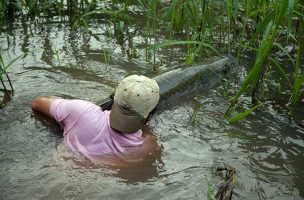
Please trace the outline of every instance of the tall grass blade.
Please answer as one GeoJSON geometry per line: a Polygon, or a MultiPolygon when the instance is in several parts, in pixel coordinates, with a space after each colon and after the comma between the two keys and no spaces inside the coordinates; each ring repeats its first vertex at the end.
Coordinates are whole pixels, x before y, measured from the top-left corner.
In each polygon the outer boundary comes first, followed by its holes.
{"type": "Polygon", "coordinates": [[[292,89],[292,84],[289,78],[288,77],[287,73],[285,71],[282,67],[277,61],[272,58],[270,58],[270,59],[274,65],[278,68],[281,73],[286,80],[290,89],[292,89]]]}
{"type": "Polygon", "coordinates": [[[210,200],[216,200],[215,196],[214,195],[213,189],[208,179],[209,178],[206,178],[208,187],[207,195],[207,199],[210,200]]]}
{"type": "Polygon", "coordinates": [[[227,14],[228,26],[228,38],[227,36],[228,40],[227,38],[228,42],[228,51],[229,55],[231,51],[230,41],[231,25],[232,11],[231,4],[230,0],[226,0],[226,5],[227,11],[226,9],[227,14]]]}
{"type": "Polygon", "coordinates": [[[256,28],[256,30],[252,37],[252,40],[256,40],[258,35],[261,34],[263,34],[263,32],[267,27],[270,21],[274,19],[275,15],[275,13],[273,10],[269,12],[267,16],[263,19],[263,21],[258,24],[256,28]]]}
{"type": "Polygon", "coordinates": [[[5,92],[9,99],[11,99],[11,98],[7,89],[2,79],[0,79],[1,82],[5,92]]]}
{"type": "Polygon", "coordinates": [[[11,81],[7,73],[5,73],[10,86],[12,91],[14,91],[14,89],[12,85],[11,81]]]}
{"type": "Polygon", "coordinates": [[[264,33],[262,41],[259,49],[258,50],[257,55],[254,66],[253,67],[249,73],[245,80],[240,87],[239,92],[236,94],[225,115],[226,115],[227,118],[227,114],[231,113],[229,109],[233,108],[237,101],[240,96],[245,93],[250,86],[252,87],[256,87],[260,77],[264,63],[267,58],[275,40],[276,36],[278,32],[278,29],[286,13],[288,1],[284,1],[281,3],[277,3],[277,14],[274,19],[269,21],[266,29],[264,33]]]}
{"type": "Polygon", "coordinates": [[[288,56],[289,59],[292,63],[294,67],[295,64],[293,58],[291,56],[279,43],[275,42],[273,44],[282,50],[286,56],[288,56]]]}
{"type": "Polygon", "coordinates": [[[220,54],[215,48],[210,45],[206,43],[195,41],[168,41],[166,42],[160,43],[152,45],[153,46],[156,48],[160,48],[176,45],[186,45],[193,44],[202,45],[200,46],[206,47],[210,49],[216,53],[216,54],[220,55],[220,54]]]}
{"type": "Polygon", "coordinates": [[[134,20],[132,19],[134,18],[124,13],[124,10],[117,10],[111,11],[113,10],[100,9],[99,9],[92,11],[84,14],[84,15],[81,16],[81,18],[85,18],[93,15],[100,14],[108,15],[110,16],[124,20],[130,21],[134,20]]]}
{"type": "Polygon", "coordinates": [[[291,99],[291,109],[290,114],[292,115],[293,108],[294,108],[297,102],[303,91],[301,91],[301,87],[303,83],[304,79],[303,64],[301,63],[300,62],[302,54],[301,54],[303,49],[302,42],[304,30],[303,30],[304,28],[303,21],[301,21],[299,26],[298,37],[298,47],[296,60],[295,69],[295,78],[292,92],[291,99]],[[302,65],[302,70],[301,68],[302,65]]]}
{"type": "Polygon", "coordinates": [[[293,0],[288,0],[288,26],[287,33],[289,34],[287,34],[289,38],[290,33],[292,29],[292,22],[293,14],[295,3],[295,1],[293,0]]]}
{"type": "Polygon", "coordinates": [[[251,108],[246,110],[243,112],[239,113],[231,118],[229,120],[230,123],[234,123],[244,118],[248,115],[250,114],[256,109],[262,105],[264,104],[262,103],[259,104],[251,108]]]}
{"type": "Polygon", "coordinates": [[[12,60],[13,61],[10,61],[8,65],[5,66],[4,64],[4,71],[6,72],[7,69],[14,63],[19,59],[25,55],[26,54],[21,54],[23,55],[20,55],[12,60]]]}
{"type": "Polygon", "coordinates": [[[195,125],[196,121],[196,116],[198,112],[199,112],[201,108],[201,104],[194,98],[192,101],[192,103],[195,107],[194,106],[193,112],[188,123],[188,125],[191,124],[191,125],[195,125]]]}
{"type": "Polygon", "coordinates": [[[11,81],[7,73],[7,69],[20,58],[26,54],[23,54],[15,58],[11,61],[10,61],[8,65],[5,65],[1,52],[0,54],[0,79],[4,88],[5,91],[8,97],[11,99],[11,98],[3,81],[3,75],[5,74],[10,86],[12,91],[14,91],[14,89],[12,85],[11,81]]]}

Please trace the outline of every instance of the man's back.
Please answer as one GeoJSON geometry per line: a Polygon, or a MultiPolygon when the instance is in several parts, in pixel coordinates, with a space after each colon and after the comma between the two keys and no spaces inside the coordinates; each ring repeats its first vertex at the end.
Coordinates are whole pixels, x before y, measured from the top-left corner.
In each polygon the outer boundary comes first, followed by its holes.
{"type": "Polygon", "coordinates": [[[131,148],[141,146],[143,143],[142,132],[140,129],[134,133],[128,134],[120,133],[111,128],[109,122],[109,117],[110,111],[104,111],[98,106],[89,102],[81,100],[73,100],[57,99],[52,104],[50,108],[50,114],[61,126],[64,130],[65,143],[75,152],[80,152],[89,158],[101,155],[105,155],[111,153],[119,153],[128,151],[131,148]]]}

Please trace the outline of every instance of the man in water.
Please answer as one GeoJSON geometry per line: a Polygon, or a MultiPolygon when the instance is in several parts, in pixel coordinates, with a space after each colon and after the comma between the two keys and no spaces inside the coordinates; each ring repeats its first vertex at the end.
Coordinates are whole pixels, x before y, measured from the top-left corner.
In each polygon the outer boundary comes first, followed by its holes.
{"type": "Polygon", "coordinates": [[[34,112],[41,114],[57,121],[64,130],[64,140],[67,145],[72,151],[80,153],[92,160],[109,155],[121,155],[126,160],[132,160],[145,157],[157,149],[157,145],[156,140],[149,132],[147,128],[144,124],[146,119],[151,111],[155,108],[159,100],[159,87],[156,81],[144,76],[132,75],[123,79],[117,88],[114,97],[114,101],[111,110],[104,110],[93,103],[81,100],[71,100],[48,97],[37,97],[31,102],[31,107],[34,112]]]}

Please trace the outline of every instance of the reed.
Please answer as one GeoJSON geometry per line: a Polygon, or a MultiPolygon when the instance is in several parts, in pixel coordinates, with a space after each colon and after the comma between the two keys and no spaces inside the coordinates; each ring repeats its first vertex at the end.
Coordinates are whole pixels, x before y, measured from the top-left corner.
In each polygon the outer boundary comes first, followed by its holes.
{"type": "Polygon", "coordinates": [[[134,19],[132,17],[124,13],[124,10],[120,9],[121,10],[116,10],[100,9],[96,9],[96,10],[88,12],[83,14],[78,18],[77,18],[73,24],[73,28],[75,29],[80,26],[83,25],[87,30],[88,28],[88,19],[90,19],[92,17],[101,16],[99,15],[107,16],[111,19],[110,21],[115,24],[117,20],[124,20],[128,22],[130,22],[134,19]]]}
{"type": "Polygon", "coordinates": [[[297,35],[298,43],[298,48],[296,56],[295,71],[294,84],[293,84],[291,96],[290,103],[291,104],[290,115],[292,115],[294,108],[295,110],[296,104],[303,93],[304,73],[304,67],[303,63],[300,63],[302,54],[304,49],[303,42],[304,26],[303,21],[302,19],[299,23],[299,27],[297,35]]]}
{"type": "Polygon", "coordinates": [[[96,8],[97,1],[95,0],[90,1],[86,0],[69,0],[65,1],[61,0],[50,1],[42,0],[24,0],[20,1],[14,0],[0,0],[0,24],[7,23],[15,17],[19,18],[18,17],[22,16],[28,18],[35,19],[33,18],[38,17],[45,16],[47,20],[51,20],[53,16],[60,16],[67,15],[71,21],[78,18],[81,14],[89,12],[96,8]]]}
{"type": "MultiPolygon", "coordinates": [[[[50,21],[54,15],[67,16],[75,29],[81,26],[87,28],[92,21],[101,17],[106,17],[116,30],[120,21],[127,23],[132,23],[136,22],[129,10],[130,5],[135,6],[140,10],[136,15],[142,15],[145,19],[144,36],[145,34],[146,60],[151,61],[156,69],[156,56],[158,48],[168,48],[179,45],[184,54],[184,62],[189,65],[195,62],[201,62],[205,57],[224,54],[228,52],[234,55],[240,60],[245,53],[256,54],[255,61],[239,90],[235,95],[226,115],[231,119],[230,113],[237,110],[239,106],[239,96],[244,95],[252,95],[252,107],[239,113],[235,119],[240,119],[249,114],[255,109],[262,108],[258,106],[262,100],[260,97],[266,72],[272,65],[284,80],[284,84],[290,89],[290,114],[303,94],[303,66],[301,62],[303,49],[298,47],[303,45],[303,22],[304,4],[303,0],[258,1],[240,0],[173,0],[167,1],[153,0],[149,1],[139,0],[114,0],[110,1],[94,0],[73,0],[69,1],[57,0],[53,1],[35,0],[18,1],[14,0],[0,0],[0,24],[10,20],[12,16],[17,17],[21,16],[29,18],[36,16],[47,16],[50,21]],[[275,54],[280,50],[288,59],[288,65],[292,66],[294,75],[291,76],[289,71],[275,54]],[[287,52],[284,47],[292,42],[297,51],[287,52]],[[168,37],[160,41],[158,34],[159,30],[168,37]],[[100,2],[110,5],[106,8],[101,6],[100,2]]],[[[103,49],[103,56],[106,63],[110,62],[111,57],[109,49],[103,49]]]]}
{"type": "Polygon", "coordinates": [[[253,112],[254,110],[263,105],[263,103],[258,103],[260,104],[256,105],[253,107],[237,114],[229,119],[230,124],[231,123],[234,123],[244,118],[253,112]]]}
{"type": "Polygon", "coordinates": [[[15,58],[6,65],[3,58],[2,54],[0,52],[0,80],[3,87],[4,91],[9,99],[11,99],[11,97],[9,91],[6,86],[4,82],[4,76],[5,76],[9,84],[11,90],[13,93],[14,89],[12,83],[9,76],[7,72],[7,69],[20,58],[24,55],[21,55],[15,58]]]}
{"type": "Polygon", "coordinates": [[[229,55],[231,53],[230,38],[231,27],[232,15],[232,9],[231,0],[226,0],[226,11],[227,15],[228,31],[228,35],[227,39],[228,45],[228,51],[229,55]]]}
{"type": "Polygon", "coordinates": [[[111,61],[111,53],[109,49],[104,49],[103,52],[104,56],[104,60],[106,64],[109,64],[111,61]]]}
{"type": "Polygon", "coordinates": [[[201,108],[201,104],[196,100],[198,99],[193,99],[192,102],[193,106],[194,104],[194,109],[192,114],[188,123],[188,125],[191,124],[191,125],[195,125],[196,121],[196,116],[198,112],[199,112],[201,108]]]}
{"type": "Polygon", "coordinates": [[[54,50],[54,56],[53,54],[54,57],[61,66],[61,58],[60,53],[61,53],[59,49],[58,51],[55,47],[54,50]]]}
{"type": "MultiPolygon", "coordinates": [[[[278,36],[282,33],[281,27],[287,14],[293,8],[289,8],[291,2],[287,1],[281,2],[276,2],[273,9],[257,26],[255,34],[253,36],[253,40],[258,40],[258,38],[261,33],[263,34],[261,42],[259,45],[254,66],[253,66],[245,80],[241,86],[239,92],[235,96],[229,108],[226,113],[226,116],[230,116],[231,112],[236,106],[238,99],[241,95],[246,93],[251,87],[252,91],[252,96],[253,104],[258,101],[257,92],[260,81],[263,79],[263,72],[267,66],[266,63],[267,59],[271,56],[271,49],[275,46],[284,51],[284,48],[276,41],[280,41],[278,36]]],[[[292,99],[298,100],[299,96],[298,92],[301,84],[301,79],[297,74],[298,68],[296,64],[296,71],[295,82],[293,87],[294,89],[292,93],[292,99]]],[[[290,85],[290,82],[285,71],[283,69],[274,59],[270,59],[278,68],[290,85]]],[[[253,112],[251,111],[259,106],[254,105],[252,108],[240,114],[239,116],[247,115],[247,114],[253,112]]],[[[294,63],[290,55],[287,53],[286,55],[288,56],[292,63],[294,63]]],[[[300,59],[298,56],[298,60],[300,59]]]]}
{"type": "MultiPolygon", "coordinates": [[[[282,51],[289,59],[291,65],[295,65],[295,58],[283,48],[285,44],[281,41],[284,36],[288,43],[290,37],[299,46],[299,42],[295,38],[293,25],[295,12],[297,14],[298,20],[303,21],[303,6],[300,2],[292,0],[276,1],[252,1],[224,0],[226,12],[223,10],[221,1],[214,1],[211,3],[208,1],[191,1],[173,0],[160,12],[164,12],[162,20],[167,20],[175,30],[186,32],[184,40],[171,39],[173,30],[170,30],[170,40],[159,44],[153,45],[158,48],[168,47],[172,45],[186,45],[186,52],[185,63],[190,64],[203,57],[209,55],[205,53],[209,49],[213,53],[219,54],[225,50],[218,51],[213,45],[224,43],[227,47],[227,51],[232,53],[232,49],[237,49],[237,56],[239,60],[244,50],[256,51],[256,58],[255,63],[234,98],[229,108],[226,113],[227,116],[238,107],[237,104],[240,96],[251,91],[252,100],[253,106],[231,118],[231,122],[239,120],[251,113],[262,105],[259,101],[259,91],[264,78],[264,74],[270,64],[267,63],[272,63],[287,81],[287,86],[292,89],[291,100],[291,105],[298,101],[301,95],[302,76],[299,73],[302,64],[297,64],[295,70],[294,85],[285,70],[274,55],[275,49],[282,51]],[[212,14],[216,16],[219,20],[213,20],[207,17],[212,14]],[[214,6],[219,4],[219,10],[214,6]],[[219,40],[214,39],[219,37],[219,40]]],[[[297,56],[298,63],[301,57],[297,56]]]]}
{"type": "Polygon", "coordinates": [[[213,188],[209,181],[207,177],[206,178],[207,183],[208,187],[207,194],[207,199],[210,200],[216,200],[214,193],[213,188]]]}
{"type": "Polygon", "coordinates": [[[146,17],[146,28],[145,32],[146,50],[145,48],[146,56],[146,60],[149,61],[152,59],[153,65],[154,70],[156,70],[156,51],[155,46],[154,46],[157,39],[156,36],[156,29],[158,22],[158,9],[160,2],[159,0],[147,1],[138,0],[138,3],[143,12],[146,17]]]}

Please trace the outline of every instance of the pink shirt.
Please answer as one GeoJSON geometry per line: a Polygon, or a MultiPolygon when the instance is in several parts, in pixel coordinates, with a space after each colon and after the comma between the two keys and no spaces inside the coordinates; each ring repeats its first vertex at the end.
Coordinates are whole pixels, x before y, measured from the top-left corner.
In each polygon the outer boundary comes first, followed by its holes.
{"type": "Polygon", "coordinates": [[[79,100],[73,100],[57,99],[52,104],[50,110],[51,115],[60,125],[64,130],[64,139],[71,150],[82,153],[89,158],[93,156],[124,152],[133,147],[139,146],[143,144],[142,134],[141,130],[131,134],[121,134],[114,130],[110,127],[109,118],[110,111],[104,111],[98,106],[90,102],[79,100]]]}

